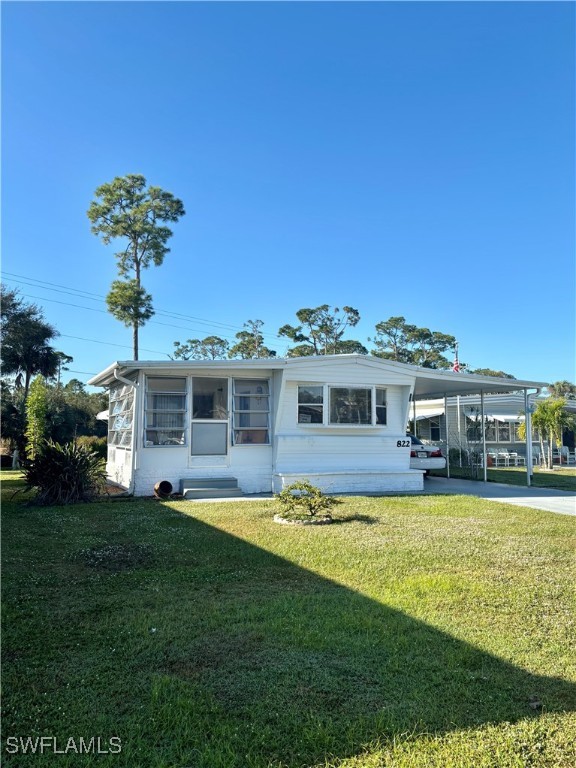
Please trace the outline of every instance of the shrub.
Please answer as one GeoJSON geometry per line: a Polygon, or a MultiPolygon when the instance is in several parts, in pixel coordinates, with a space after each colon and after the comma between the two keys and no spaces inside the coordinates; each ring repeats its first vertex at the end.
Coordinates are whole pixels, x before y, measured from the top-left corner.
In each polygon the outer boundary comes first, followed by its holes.
{"type": "Polygon", "coordinates": [[[25,463],[24,476],[26,483],[26,490],[36,490],[35,504],[44,505],[68,504],[91,500],[104,490],[106,478],[105,463],[101,457],[84,447],[73,443],[62,445],[49,441],[41,446],[34,459],[25,463]]]}
{"type": "Polygon", "coordinates": [[[282,516],[288,519],[300,519],[308,517],[313,517],[322,512],[328,514],[332,506],[341,503],[334,497],[324,495],[320,489],[307,481],[299,481],[286,486],[276,497],[282,508],[282,516]]]}
{"type": "Polygon", "coordinates": [[[90,451],[95,453],[100,457],[106,460],[107,458],[107,437],[89,436],[81,436],[76,439],[76,444],[85,448],[90,451]]]}
{"type": "Polygon", "coordinates": [[[33,460],[36,456],[42,445],[45,439],[47,428],[47,389],[44,377],[40,375],[32,381],[27,399],[25,404],[26,418],[26,427],[25,431],[26,441],[26,455],[28,459],[33,460]]]}

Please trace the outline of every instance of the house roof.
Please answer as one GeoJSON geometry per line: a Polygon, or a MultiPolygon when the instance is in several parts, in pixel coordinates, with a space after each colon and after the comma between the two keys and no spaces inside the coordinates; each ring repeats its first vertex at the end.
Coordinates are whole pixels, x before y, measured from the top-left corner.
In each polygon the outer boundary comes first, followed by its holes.
{"type": "Polygon", "coordinates": [[[530,389],[541,390],[547,383],[487,376],[418,367],[368,355],[350,354],[285,358],[262,358],[247,360],[155,361],[117,361],[89,380],[88,384],[94,386],[108,386],[116,380],[116,374],[125,377],[140,370],[159,369],[173,374],[190,372],[201,369],[248,371],[255,370],[303,369],[319,363],[342,365],[356,364],[404,375],[415,378],[414,400],[422,400],[457,395],[488,393],[504,393],[530,389]]]}

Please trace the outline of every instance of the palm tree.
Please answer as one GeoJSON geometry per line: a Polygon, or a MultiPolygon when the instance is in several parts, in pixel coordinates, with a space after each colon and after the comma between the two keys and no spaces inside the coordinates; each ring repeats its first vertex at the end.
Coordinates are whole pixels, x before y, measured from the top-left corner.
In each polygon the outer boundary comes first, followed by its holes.
{"type": "MultiPolygon", "coordinates": [[[[545,469],[554,470],[553,459],[554,446],[559,447],[562,443],[562,436],[564,429],[576,429],[576,418],[565,410],[566,402],[565,398],[548,398],[538,403],[532,415],[532,426],[538,432],[541,449],[541,454],[544,458],[545,469]],[[548,445],[545,451],[545,441],[548,445]]],[[[525,424],[522,424],[520,431],[521,438],[525,440],[525,424]]]]}
{"type": "Polygon", "coordinates": [[[1,343],[1,362],[3,375],[14,375],[16,379],[16,386],[24,388],[24,400],[26,399],[32,377],[39,374],[48,378],[57,374],[60,361],[58,354],[50,344],[59,334],[55,328],[45,321],[42,311],[35,305],[24,302],[17,290],[10,290],[1,285],[0,289],[1,305],[0,312],[2,323],[0,337],[1,343]]]}

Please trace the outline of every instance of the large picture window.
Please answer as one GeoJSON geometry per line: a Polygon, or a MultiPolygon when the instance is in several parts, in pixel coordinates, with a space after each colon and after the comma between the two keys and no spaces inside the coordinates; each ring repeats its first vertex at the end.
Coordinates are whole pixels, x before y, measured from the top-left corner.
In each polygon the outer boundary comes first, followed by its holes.
{"type": "Polygon", "coordinates": [[[235,379],[233,383],[233,422],[232,429],[234,445],[261,445],[270,443],[269,420],[270,413],[269,394],[269,381],[263,380],[235,379]]]}
{"type": "Polygon", "coordinates": [[[368,388],[351,388],[331,387],[329,390],[329,424],[372,424],[372,391],[368,388]]]}
{"type": "Polygon", "coordinates": [[[186,379],[173,377],[147,377],[145,428],[145,446],[148,447],[160,445],[164,446],[179,445],[185,445],[186,385],[186,379]]]}
{"type": "Polygon", "coordinates": [[[386,424],[387,415],[386,396],[386,390],[378,387],[349,387],[318,385],[299,385],[298,390],[298,424],[351,425],[378,426],[386,424]]]}

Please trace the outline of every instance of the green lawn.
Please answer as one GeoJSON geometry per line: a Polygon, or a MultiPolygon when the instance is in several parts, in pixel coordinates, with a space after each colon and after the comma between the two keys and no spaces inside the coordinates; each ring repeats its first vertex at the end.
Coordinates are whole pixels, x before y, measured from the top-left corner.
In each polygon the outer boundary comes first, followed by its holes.
{"type": "Polygon", "coordinates": [[[288,527],[273,523],[273,500],[212,503],[134,500],[40,509],[10,498],[16,475],[3,472],[3,666],[4,706],[2,755],[5,766],[124,766],[128,768],[383,768],[573,767],[576,763],[575,554],[575,518],[459,496],[348,498],[334,510],[340,521],[330,526],[288,527]],[[122,741],[119,754],[8,754],[7,738],[56,736],[61,750],[70,738],[101,736],[103,749],[113,735],[122,741]]]}
{"type": "MultiPolygon", "coordinates": [[[[536,466],[532,478],[531,485],[537,487],[576,491],[576,467],[557,467],[552,471],[546,471],[536,466]]],[[[516,485],[526,486],[526,467],[499,467],[497,468],[488,468],[487,475],[488,481],[516,485]]],[[[472,478],[470,469],[451,465],[450,470],[451,477],[458,478],[483,480],[483,469],[477,470],[477,478],[472,478]]],[[[430,474],[446,477],[446,470],[435,470],[430,474]]]]}

